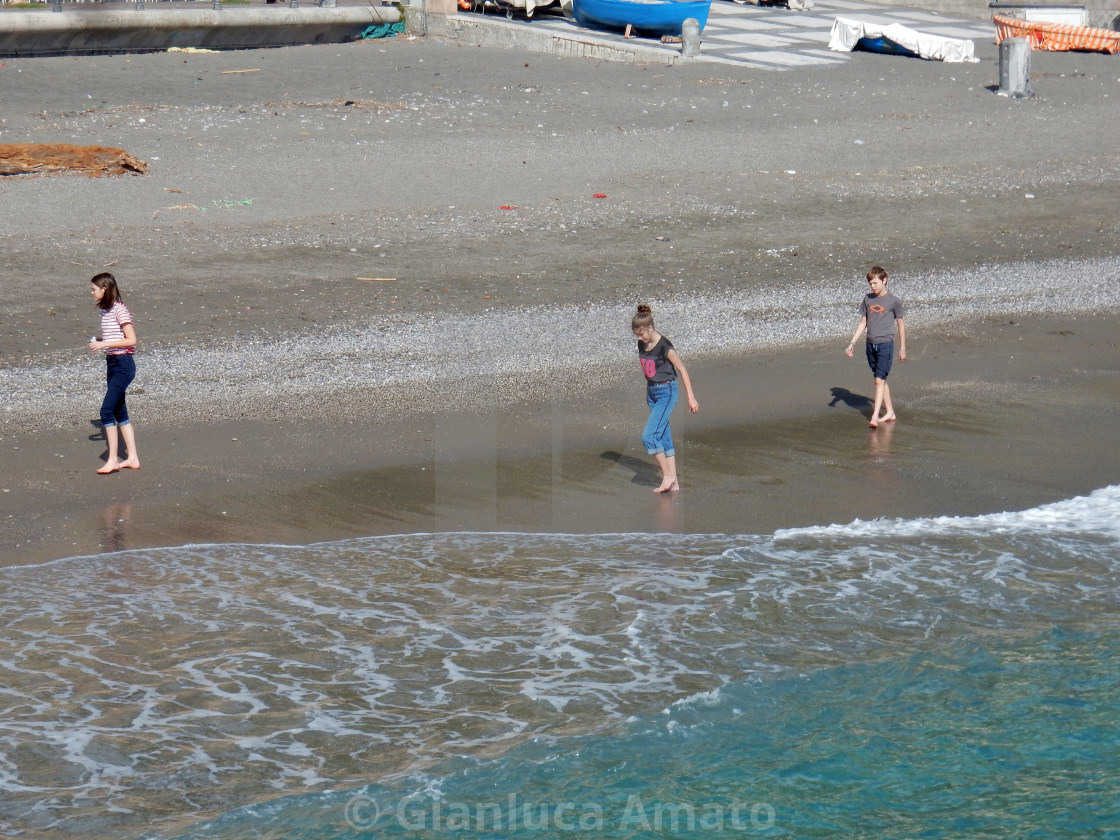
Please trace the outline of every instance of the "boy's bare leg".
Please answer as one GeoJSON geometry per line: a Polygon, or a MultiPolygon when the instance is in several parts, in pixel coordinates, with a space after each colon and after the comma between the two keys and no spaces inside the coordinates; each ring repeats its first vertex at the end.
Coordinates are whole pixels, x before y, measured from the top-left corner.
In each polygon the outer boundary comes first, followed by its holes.
{"type": "Polygon", "coordinates": [[[135,432],[132,424],[128,423],[120,426],[120,434],[123,439],[128,455],[127,459],[119,462],[120,468],[140,469],[140,464],[136,447],[135,432]]]}
{"type": "Polygon", "coordinates": [[[890,395],[889,383],[884,380],[883,387],[883,403],[885,411],[879,422],[887,422],[894,421],[896,417],[890,395]]]}
{"type": "Polygon", "coordinates": [[[115,425],[103,427],[103,429],[108,447],[108,454],[105,465],[97,470],[96,472],[103,475],[115,472],[120,469],[120,464],[118,458],[118,427],[115,425]]]}
{"type": "Polygon", "coordinates": [[[654,455],[662,474],[662,479],[661,484],[652,492],[659,493],[664,493],[679,489],[679,486],[676,473],[675,456],[668,456],[663,453],[658,453],[654,455]]]}
{"type": "Polygon", "coordinates": [[[882,409],[884,400],[884,394],[886,387],[886,380],[875,378],[875,385],[873,409],[869,424],[870,428],[877,428],[880,421],[880,410],[882,409]]]}

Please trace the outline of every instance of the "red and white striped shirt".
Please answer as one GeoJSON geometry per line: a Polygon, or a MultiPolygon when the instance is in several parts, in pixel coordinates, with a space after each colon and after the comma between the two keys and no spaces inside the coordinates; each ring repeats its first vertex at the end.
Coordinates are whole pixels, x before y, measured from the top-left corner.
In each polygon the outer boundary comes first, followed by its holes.
{"type": "MultiPolygon", "coordinates": [[[[101,311],[101,332],[100,341],[112,341],[125,339],[123,326],[133,324],[133,319],[129,310],[122,302],[118,301],[110,309],[101,311]]],[[[123,348],[113,348],[102,350],[107,355],[135,354],[135,345],[123,348]]]]}

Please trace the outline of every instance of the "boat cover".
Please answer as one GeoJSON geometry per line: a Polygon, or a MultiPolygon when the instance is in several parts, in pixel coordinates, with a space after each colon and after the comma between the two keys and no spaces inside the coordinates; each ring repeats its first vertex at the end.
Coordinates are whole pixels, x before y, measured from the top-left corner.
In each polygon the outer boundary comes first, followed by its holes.
{"type": "Polygon", "coordinates": [[[997,44],[1010,37],[1028,37],[1033,49],[1044,51],[1059,51],[1078,50],[1103,51],[1113,55],[1120,51],[1120,32],[1102,29],[1038,21],[1028,21],[996,15],[992,17],[996,27],[996,40],[997,44]]]}
{"type": "Polygon", "coordinates": [[[974,57],[974,45],[972,41],[942,37],[918,32],[900,24],[885,24],[837,17],[833,25],[829,43],[829,49],[836,51],[852,51],[861,39],[885,38],[925,59],[953,62],[975,62],[979,60],[974,57]]]}

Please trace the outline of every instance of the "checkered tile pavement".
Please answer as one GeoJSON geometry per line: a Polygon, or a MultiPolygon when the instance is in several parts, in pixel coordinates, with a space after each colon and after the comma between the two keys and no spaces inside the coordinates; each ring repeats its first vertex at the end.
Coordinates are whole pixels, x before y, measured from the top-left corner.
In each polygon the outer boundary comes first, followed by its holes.
{"type": "MultiPolygon", "coordinates": [[[[897,23],[922,32],[945,37],[991,42],[996,34],[991,22],[956,19],[920,10],[882,5],[861,0],[816,0],[813,9],[806,11],[796,11],[777,6],[738,5],[730,0],[713,0],[707,25],[701,35],[701,55],[710,58],[719,58],[757,68],[784,70],[799,67],[834,65],[849,60],[850,54],[831,51],[827,47],[832,25],[837,16],[886,24],[897,23]]],[[[531,20],[532,25],[553,29],[570,35],[581,30],[572,20],[539,14],[531,20]]],[[[596,30],[595,37],[623,41],[622,36],[596,30]]],[[[650,46],[662,46],[654,39],[641,39],[641,43],[650,46]]],[[[679,45],[664,45],[666,51],[679,52],[679,45]]]]}

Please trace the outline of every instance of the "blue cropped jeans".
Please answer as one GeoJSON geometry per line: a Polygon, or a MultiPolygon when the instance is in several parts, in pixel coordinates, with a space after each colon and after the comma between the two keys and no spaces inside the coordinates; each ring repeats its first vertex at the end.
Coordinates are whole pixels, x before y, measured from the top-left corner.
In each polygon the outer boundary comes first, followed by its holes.
{"type": "Polygon", "coordinates": [[[650,411],[650,415],[642,435],[642,440],[648,454],[655,455],[663,453],[668,457],[675,457],[670,428],[670,416],[678,400],[678,383],[674,381],[647,385],[647,401],[650,411]]]}
{"type": "Polygon", "coordinates": [[[107,389],[100,412],[102,427],[125,425],[130,422],[126,405],[126,391],[136,375],[135,361],[131,354],[106,355],[107,371],[107,389]]]}

